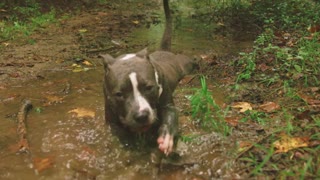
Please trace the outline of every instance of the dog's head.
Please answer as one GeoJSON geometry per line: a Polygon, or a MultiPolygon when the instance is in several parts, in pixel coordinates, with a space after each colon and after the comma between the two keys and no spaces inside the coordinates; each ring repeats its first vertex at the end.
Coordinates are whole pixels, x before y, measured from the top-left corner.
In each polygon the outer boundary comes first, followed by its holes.
{"type": "MultiPolygon", "coordinates": [[[[104,77],[105,83],[104,88],[104,92],[106,100],[106,108],[109,108],[120,122],[120,123],[134,132],[147,130],[156,120],[156,106],[162,91],[162,87],[159,83],[157,71],[154,68],[147,56],[147,50],[146,49],[134,54],[127,54],[114,58],[109,55],[102,55],[104,64],[105,73],[104,77]]],[[[112,119],[114,117],[108,117],[112,119]]]]}

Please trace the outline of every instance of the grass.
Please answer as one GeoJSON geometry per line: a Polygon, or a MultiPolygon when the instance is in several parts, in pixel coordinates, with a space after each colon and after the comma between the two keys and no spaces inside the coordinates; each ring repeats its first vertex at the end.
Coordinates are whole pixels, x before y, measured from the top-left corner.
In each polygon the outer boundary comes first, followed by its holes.
{"type": "MultiPolygon", "coordinates": [[[[266,36],[270,37],[269,35],[264,33],[258,37],[253,48],[252,52],[240,53],[241,58],[235,64],[242,69],[238,75],[236,81],[238,83],[247,80],[252,80],[256,82],[260,82],[268,86],[275,82],[280,80],[284,81],[284,85],[288,90],[289,84],[295,86],[295,82],[300,84],[299,81],[303,83],[306,86],[317,86],[320,84],[317,77],[320,71],[320,50],[320,45],[318,41],[319,34],[314,34],[311,40],[305,40],[305,37],[300,37],[297,41],[297,45],[293,47],[283,46],[279,46],[272,44],[276,39],[265,39],[266,36]],[[257,69],[257,65],[264,66],[264,72],[261,72],[261,68],[257,69]]],[[[269,31],[265,33],[271,33],[269,31]]]]}
{"type": "MultiPolygon", "coordinates": [[[[51,10],[49,13],[38,15],[40,16],[33,16],[29,17],[27,21],[23,21],[19,20],[16,18],[13,19],[17,19],[12,22],[10,21],[1,21],[0,24],[0,37],[1,41],[15,40],[16,39],[21,38],[25,38],[31,35],[35,30],[45,26],[51,23],[53,23],[57,21],[56,17],[56,13],[55,10],[51,10]]],[[[34,13],[37,14],[39,13],[34,13]]]]}
{"type": "MultiPolygon", "coordinates": [[[[251,49],[240,53],[238,59],[231,64],[238,72],[234,80],[235,94],[240,94],[248,86],[252,89],[257,86],[261,91],[259,101],[255,103],[255,108],[242,114],[242,118],[239,123],[250,123],[258,124],[264,132],[281,132],[291,137],[305,137],[310,140],[307,147],[299,147],[286,152],[276,153],[272,144],[277,136],[265,136],[263,141],[258,141],[246,154],[242,156],[240,161],[244,163],[247,169],[247,175],[253,178],[258,177],[264,177],[273,179],[320,179],[319,156],[320,151],[319,112],[319,105],[312,100],[319,101],[319,90],[311,90],[320,86],[319,78],[320,68],[320,30],[313,32],[307,29],[320,28],[320,3],[316,1],[301,0],[275,1],[241,1],[233,0],[227,1],[211,0],[199,2],[195,5],[196,17],[202,20],[222,24],[222,28],[230,29],[234,28],[238,31],[242,29],[251,30],[258,34],[251,49]],[[259,104],[268,101],[276,102],[281,108],[274,112],[262,112],[259,108],[259,104]]],[[[212,114],[211,101],[205,90],[198,90],[193,102],[194,117],[205,122],[211,122],[213,117],[217,117],[212,114]],[[202,109],[198,104],[205,104],[202,109]]],[[[250,101],[250,97],[245,99],[241,95],[239,101],[250,101]]],[[[226,113],[220,113],[221,120],[226,113]]],[[[250,94],[256,97],[255,90],[250,94]]]]}
{"type": "Polygon", "coordinates": [[[196,123],[201,125],[203,129],[209,130],[207,131],[213,130],[217,132],[221,133],[225,135],[229,135],[230,134],[232,130],[227,124],[224,119],[224,114],[221,109],[215,102],[209,90],[208,89],[206,81],[204,76],[200,77],[201,84],[201,88],[197,89],[194,95],[192,95],[190,99],[191,103],[192,111],[192,117],[196,123]]]}

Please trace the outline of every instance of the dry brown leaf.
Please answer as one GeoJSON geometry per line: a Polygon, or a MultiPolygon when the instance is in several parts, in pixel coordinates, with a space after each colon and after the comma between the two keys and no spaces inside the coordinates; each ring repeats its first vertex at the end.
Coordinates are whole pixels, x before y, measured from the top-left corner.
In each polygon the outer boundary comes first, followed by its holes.
{"type": "Polygon", "coordinates": [[[252,107],[250,103],[246,102],[237,102],[235,103],[230,107],[240,109],[239,112],[244,112],[248,110],[252,110],[252,107]]]}
{"type": "Polygon", "coordinates": [[[277,110],[281,107],[279,105],[273,102],[267,102],[259,106],[260,108],[261,109],[266,112],[272,112],[277,110]]]}
{"type": "Polygon", "coordinates": [[[98,16],[107,16],[109,14],[106,12],[98,12],[98,16]]]}
{"type": "Polygon", "coordinates": [[[81,118],[85,117],[89,117],[91,118],[95,117],[95,113],[94,111],[83,108],[78,108],[68,111],[68,113],[74,113],[76,117],[81,118]]]}
{"type": "Polygon", "coordinates": [[[312,119],[311,113],[310,110],[305,110],[307,111],[304,111],[296,115],[295,117],[300,120],[306,120],[304,119],[311,121],[312,119]]]}
{"type": "Polygon", "coordinates": [[[240,141],[239,143],[239,147],[238,151],[240,152],[244,152],[245,151],[251,147],[252,147],[252,142],[244,141],[240,141]]]}
{"type": "Polygon", "coordinates": [[[225,120],[228,124],[234,127],[236,127],[237,126],[240,119],[240,117],[226,117],[225,120]]]}
{"type": "Polygon", "coordinates": [[[284,133],[280,135],[280,139],[274,142],[273,144],[276,149],[275,153],[284,153],[296,148],[303,147],[308,147],[309,143],[309,137],[291,137],[284,133]]]}
{"type": "Polygon", "coordinates": [[[62,103],[64,98],[65,97],[61,97],[53,95],[47,95],[46,97],[45,95],[46,101],[43,105],[44,106],[48,106],[54,104],[62,103]]]}
{"type": "Polygon", "coordinates": [[[312,98],[312,97],[305,94],[299,93],[299,96],[306,102],[310,105],[320,105],[320,100],[312,98]]]}
{"type": "Polygon", "coordinates": [[[46,99],[51,102],[54,103],[61,103],[63,101],[64,97],[61,97],[52,95],[48,95],[47,97],[46,95],[46,99]]]}
{"type": "Polygon", "coordinates": [[[54,163],[53,157],[48,157],[46,158],[34,158],[33,160],[33,164],[35,169],[37,173],[40,173],[42,171],[52,167],[54,163]]]}
{"type": "Polygon", "coordinates": [[[313,25],[309,27],[308,26],[308,31],[311,33],[315,33],[320,31],[320,25],[313,25]]]}

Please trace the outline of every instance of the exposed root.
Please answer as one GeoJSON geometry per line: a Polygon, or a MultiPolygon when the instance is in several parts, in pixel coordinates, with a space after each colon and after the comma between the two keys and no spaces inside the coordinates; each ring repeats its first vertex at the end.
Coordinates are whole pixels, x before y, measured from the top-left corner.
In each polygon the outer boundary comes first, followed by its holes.
{"type": "Polygon", "coordinates": [[[22,153],[23,152],[29,152],[29,144],[27,138],[26,120],[27,115],[28,111],[32,109],[32,105],[30,100],[24,100],[19,110],[17,118],[18,122],[17,131],[19,138],[19,148],[18,152],[22,153]]]}

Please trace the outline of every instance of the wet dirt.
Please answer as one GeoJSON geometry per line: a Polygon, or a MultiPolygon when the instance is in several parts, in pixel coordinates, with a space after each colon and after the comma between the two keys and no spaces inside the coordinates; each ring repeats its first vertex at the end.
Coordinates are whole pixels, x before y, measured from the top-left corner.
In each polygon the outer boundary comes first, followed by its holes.
{"type": "MultiPolygon", "coordinates": [[[[231,139],[215,133],[205,132],[192,123],[190,113],[191,107],[187,97],[194,93],[194,88],[200,86],[196,75],[179,85],[175,93],[175,101],[180,113],[180,127],[181,135],[191,135],[195,137],[193,141],[185,142],[179,141],[176,149],[172,156],[166,157],[161,156],[156,148],[150,148],[146,145],[132,147],[128,147],[118,142],[117,138],[112,136],[109,129],[104,120],[104,106],[102,89],[103,79],[103,68],[97,55],[103,53],[108,53],[115,55],[137,51],[147,46],[152,50],[157,49],[161,38],[163,24],[153,24],[160,15],[154,12],[154,7],[142,13],[128,3],[123,7],[109,6],[81,13],[77,16],[62,20],[34,33],[29,38],[33,40],[31,44],[27,41],[11,42],[1,48],[0,63],[0,159],[0,179],[148,179],[152,178],[165,179],[186,179],[235,178],[239,176],[233,164],[236,134],[231,139]],[[30,147],[29,153],[17,153],[18,136],[16,130],[16,115],[23,99],[32,100],[33,108],[27,115],[27,137],[30,147]],[[151,26],[146,28],[146,23],[151,26]]],[[[196,26],[196,20],[189,19],[182,22],[174,33],[173,42],[173,48],[175,52],[180,52],[188,55],[201,57],[204,53],[208,54],[221,55],[236,53],[240,50],[249,46],[251,42],[240,42],[218,35],[213,36],[211,31],[203,31],[200,26],[196,26]]],[[[222,106],[225,100],[226,92],[223,85],[215,82],[210,82],[209,87],[217,103],[222,106]]],[[[135,7],[144,8],[151,4],[139,4],[135,7]]]]}

